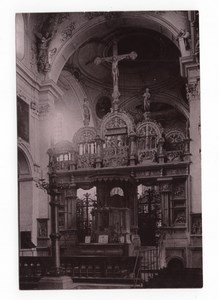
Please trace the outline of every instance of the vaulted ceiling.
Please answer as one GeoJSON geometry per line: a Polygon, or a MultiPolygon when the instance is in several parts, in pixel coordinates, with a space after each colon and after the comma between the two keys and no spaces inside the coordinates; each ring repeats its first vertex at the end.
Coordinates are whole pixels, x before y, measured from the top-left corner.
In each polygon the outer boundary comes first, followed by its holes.
{"type": "Polygon", "coordinates": [[[119,63],[119,78],[120,106],[129,111],[140,110],[143,100],[143,94],[146,87],[150,89],[151,97],[151,111],[156,119],[165,125],[168,120],[174,122],[185,122],[185,117],[188,106],[185,90],[185,81],[180,75],[179,59],[181,55],[177,38],[180,29],[187,27],[187,17],[186,12],[113,12],[109,13],[100,12],[96,13],[34,14],[34,30],[43,33],[52,32],[53,36],[49,50],[56,55],[51,56],[51,71],[47,73],[47,78],[52,78],[55,82],[58,78],[58,83],[65,92],[64,100],[65,104],[69,103],[75,111],[80,111],[75,100],[79,92],[75,90],[77,82],[81,95],[86,96],[90,103],[91,112],[95,125],[101,117],[101,113],[97,111],[98,99],[106,96],[111,98],[113,85],[111,64],[107,61],[95,66],[94,61],[96,57],[107,57],[112,55],[113,40],[118,40],[118,54],[127,54],[135,50],[138,56],[135,60],[124,60],[119,63]],[[66,92],[67,86],[75,91],[72,95],[66,92]]]}

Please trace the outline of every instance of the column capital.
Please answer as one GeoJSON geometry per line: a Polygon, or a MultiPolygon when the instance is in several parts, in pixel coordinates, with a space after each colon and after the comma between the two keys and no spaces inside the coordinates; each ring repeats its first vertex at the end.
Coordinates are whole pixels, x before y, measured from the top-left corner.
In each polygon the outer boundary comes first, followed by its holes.
{"type": "Polygon", "coordinates": [[[198,79],[194,82],[186,84],[186,93],[187,99],[189,102],[197,100],[201,99],[200,98],[200,80],[198,79]]]}
{"type": "Polygon", "coordinates": [[[52,113],[54,110],[54,106],[55,102],[62,98],[64,93],[63,92],[54,81],[50,80],[43,82],[40,87],[39,94],[39,114],[41,117],[45,116],[49,113],[52,113]]]}

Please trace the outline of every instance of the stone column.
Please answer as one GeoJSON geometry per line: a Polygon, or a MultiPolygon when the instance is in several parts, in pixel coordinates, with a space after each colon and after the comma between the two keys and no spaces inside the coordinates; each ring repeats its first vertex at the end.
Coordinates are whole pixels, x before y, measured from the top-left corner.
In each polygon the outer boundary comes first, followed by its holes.
{"type": "Polygon", "coordinates": [[[191,184],[191,213],[201,213],[201,139],[200,126],[201,128],[200,121],[200,105],[199,78],[197,80],[187,84],[187,97],[189,102],[190,110],[190,146],[191,160],[192,162],[190,166],[191,184]]]}
{"type": "Polygon", "coordinates": [[[136,153],[136,142],[135,140],[136,136],[134,132],[131,132],[130,135],[130,165],[135,165],[136,153]]]}
{"type": "Polygon", "coordinates": [[[73,254],[75,243],[76,245],[78,241],[77,238],[77,233],[76,235],[77,230],[76,217],[77,219],[76,211],[77,191],[77,187],[74,180],[74,178],[72,175],[71,182],[69,188],[66,192],[66,200],[68,208],[67,211],[68,211],[67,218],[66,237],[65,236],[67,250],[66,248],[66,255],[71,255],[73,254]]]}
{"type": "Polygon", "coordinates": [[[161,200],[161,205],[162,223],[162,227],[167,227],[171,226],[171,205],[170,200],[171,202],[172,183],[172,178],[166,179],[158,179],[159,184],[160,188],[161,200]]]}
{"type": "Polygon", "coordinates": [[[130,242],[132,243],[129,243],[129,238],[128,241],[127,241],[129,245],[128,248],[128,252],[130,256],[137,255],[139,250],[140,245],[141,247],[141,242],[140,238],[138,234],[138,206],[137,189],[137,185],[134,183],[130,183],[129,181],[128,186],[127,188],[126,188],[128,192],[129,202],[130,215],[131,237],[130,242]]]}
{"type": "Polygon", "coordinates": [[[101,158],[102,144],[101,146],[102,142],[102,141],[99,135],[97,135],[96,138],[96,168],[101,168],[102,159],[101,158]]]}
{"type": "Polygon", "coordinates": [[[163,136],[159,139],[158,144],[158,154],[157,152],[158,158],[158,162],[160,163],[164,163],[165,156],[164,152],[164,148],[163,148],[165,141],[164,137],[163,136]]]}
{"type": "Polygon", "coordinates": [[[52,256],[54,260],[54,264],[52,269],[51,272],[55,275],[59,275],[60,273],[60,242],[59,244],[60,237],[58,219],[58,211],[60,203],[60,192],[58,191],[56,178],[57,174],[53,173],[51,174],[50,175],[50,184],[49,191],[51,198],[50,204],[51,208],[51,231],[52,231],[50,236],[52,243],[52,256]]]}
{"type": "Polygon", "coordinates": [[[40,162],[43,178],[47,174],[47,170],[48,160],[47,152],[49,148],[53,147],[53,136],[55,109],[55,102],[61,98],[62,98],[63,94],[62,90],[52,81],[48,81],[50,82],[45,82],[41,85],[39,93],[39,120],[40,142],[40,146],[39,144],[40,152],[40,162]]]}

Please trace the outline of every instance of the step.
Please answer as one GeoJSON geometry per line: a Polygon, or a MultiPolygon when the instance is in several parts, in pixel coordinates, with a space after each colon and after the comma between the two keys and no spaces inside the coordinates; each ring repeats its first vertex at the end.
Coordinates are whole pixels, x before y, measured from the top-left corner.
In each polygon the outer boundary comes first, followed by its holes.
{"type": "Polygon", "coordinates": [[[119,278],[112,277],[114,278],[106,277],[108,278],[100,277],[72,277],[73,282],[76,283],[87,283],[104,284],[123,284],[134,285],[134,283],[139,284],[140,284],[141,280],[140,279],[126,278],[117,277],[119,278]]]}
{"type": "MultiPolygon", "coordinates": [[[[92,283],[73,283],[73,289],[129,289],[133,288],[133,285],[127,284],[110,284],[92,283]]],[[[137,286],[136,287],[137,289],[137,286]]]]}

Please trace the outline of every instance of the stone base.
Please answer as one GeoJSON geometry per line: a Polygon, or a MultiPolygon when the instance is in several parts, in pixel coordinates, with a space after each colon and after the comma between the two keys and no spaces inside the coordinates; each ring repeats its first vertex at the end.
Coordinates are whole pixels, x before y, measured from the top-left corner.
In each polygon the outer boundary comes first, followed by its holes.
{"type": "Polygon", "coordinates": [[[60,276],[54,277],[50,276],[46,276],[46,277],[41,278],[38,285],[38,289],[41,290],[45,290],[68,289],[72,289],[73,287],[73,282],[71,278],[72,277],[66,276],[60,276]]]}

